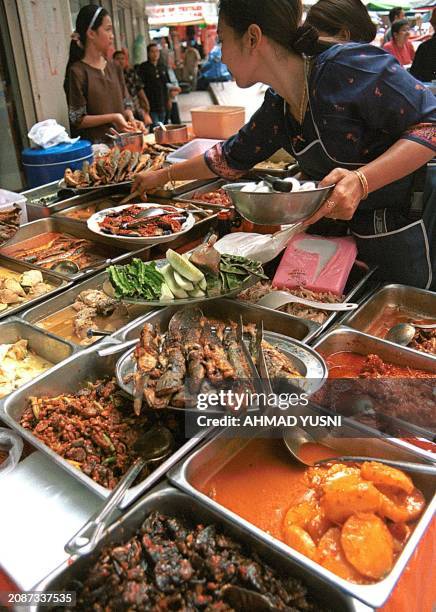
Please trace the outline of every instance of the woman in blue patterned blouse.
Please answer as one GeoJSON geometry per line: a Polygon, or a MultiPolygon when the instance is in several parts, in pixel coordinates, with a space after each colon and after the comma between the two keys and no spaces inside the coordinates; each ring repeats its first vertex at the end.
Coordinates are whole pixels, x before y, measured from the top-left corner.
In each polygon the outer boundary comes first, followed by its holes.
{"type": "MultiPolygon", "coordinates": [[[[235,180],[282,147],[293,155],[306,175],[325,184],[336,184],[331,197],[307,223],[312,224],[323,217],[349,221],[350,230],[357,240],[360,257],[370,265],[378,265],[381,277],[392,282],[399,282],[427,288],[436,288],[436,187],[425,192],[426,203],[422,218],[414,220],[410,213],[416,171],[426,165],[436,151],[436,99],[431,92],[407,73],[392,56],[372,45],[352,43],[340,44],[333,39],[319,39],[317,31],[308,24],[299,27],[302,11],[300,0],[221,0],[219,22],[223,58],[239,86],[245,88],[259,82],[269,85],[263,105],[236,135],[211,149],[204,155],[172,167],[171,178],[175,180],[220,177],[235,180]]],[[[165,169],[139,176],[132,187],[142,192],[167,182],[169,172],[165,169]]]]}

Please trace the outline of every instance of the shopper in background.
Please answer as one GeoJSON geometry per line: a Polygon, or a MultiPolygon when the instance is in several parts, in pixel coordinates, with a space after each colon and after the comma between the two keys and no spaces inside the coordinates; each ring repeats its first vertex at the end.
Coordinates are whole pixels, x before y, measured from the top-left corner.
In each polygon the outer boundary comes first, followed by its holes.
{"type": "Polygon", "coordinates": [[[373,41],[377,33],[377,27],[372,21],[366,8],[360,0],[320,0],[310,8],[305,21],[316,28],[322,37],[327,38],[333,38],[342,42],[356,42],[369,43],[373,41]]]}
{"type": "Polygon", "coordinates": [[[183,75],[183,81],[190,84],[193,92],[197,89],[197,83],[199,67],[201,61],[201,57],[199,51],[194,47],[195,41],[193,40],[189,42],[184,54],[183,75]]]}
{"type": "Polygon", "coordinates": [[[159,64],[160,52],[158,45],[155,43],[150,43],[147,47],[147,61],[141,64],[138,69],[138,73],[144,86],[144,90],[150,105],[150,113],[153,123],[153,128],[160,122],[165,123],[169,97],[167,84],[169,83],[167,72],[163,66],[159,64]]]}
{"type": "Polygon", "coordinates": [[[181,124],[180,113],[178,103],[178,96],[182,91],[177,78],[174,68],[174,60],[171,54],[168,58],[167,74],[169,82],[167,83],[168,93],[167,113],[166,118],[166,123],[181,124]]]}
{"type": "Polygon", "coordinates": [[[94,142],[101,142],[105,140],[105,135],[111,126],[122,132],[134,130],[138,128],[133,115],[132,104],[124,79],[122,68],[117,64],[106,59],[114,38],[111,18],[105,9],[96,5],[86,5],[80,10],[76,22],[76,28],[71,40],[69,57],[65,75],[64,86],[68,104],[71,133],[75,136],[80,136],[94,142]]]}
{"type": "Polygon", "coordinates": [[[394,22],[401,20],[404,20],[406,17],[403,7],[393,7],[389,12],[389,20],[391,25],[386,31],[384,35],[382,46],[383,46],[388,42],[392,40],[392,33],[391,29],[394,22]]]}
{"type": "Polygon", "coordinates": [[[436,80],[436,7],[432,13],[430,22],[433,27],[434,31],[433,37],[427,41],[422,43],[418,48],[410,71],[413,76],[423,82],[431,82],[436,80]]]}
{"type": "Polygon", "coordinates": [[[143,122],[146,126],[152,124],[152,120],[150,114],[150,105],[144,91],[144,86],[139,76],[133,67],[129,65],[128,57],[124,51],[118,50],[113,55],[113,61],[119,64],[123,70],[125,82],[133,104],[133,110],[135,118],[143,122]]]}
{"type": "MultiPolygon", "coordinates": [[[[392,56],[372,44],[339,44],[319,39],[317,31],[308,23],[301,26],[302,6],[300,0],[221,0],[218,29],[222,47],[222,56],[239,87],[247,88],[259,82],[269,85],[263,105],[236,135],[210,149],[204,154],[172,166],[170,176],[172,180],[206,179],[218,176],[226,180],[238,179],[258,163],[265,160],[281,147],[293,155],[308,178],[320,181],[322,186],[335,185],[334,189],[318,211],[304,222],[310,226],[324,217],[347,221],[349,230],[356,240],[360,258],[370,266],[378,266],[379,279],[436,290],[436,188],[425,194],[423,218],[416,220],[411,213],[415,172],[424,167],[436,152],[436,98],[398,65],[392,56]]],[[[167,169],[137,174],[131,189],[142,193],[166,183],[169,177],[167,169]]]]}
{"type": "Polygon", "coordinates": [[[410,66],[415,58],[415,51],[413,46],[409,39],[410,35],[410,26],[408,20],[398,20],[392,26],[392,40],[384,45],[384,50],[392,54],[399,62],[403,66],[410,66]]]}

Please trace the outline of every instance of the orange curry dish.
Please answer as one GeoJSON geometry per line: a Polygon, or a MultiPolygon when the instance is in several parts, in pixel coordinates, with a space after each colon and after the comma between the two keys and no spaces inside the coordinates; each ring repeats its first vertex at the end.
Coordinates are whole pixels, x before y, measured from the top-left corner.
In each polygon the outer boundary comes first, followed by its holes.
{"type": "MultiPolygon", "coordinates": [[[[381,580],[389,573],[413,530],[415,523],[425,508],[425,499],[408,475],[399,470],[377,462],[365,462],[361,464],[343,464],[334,461],[320,466],[306,468],[293,462],[281,441],[270,439],[253,439],[241,448],[217,471],[210,465],[204,465],[193,480],[193,485],[219,503],[339,576],[353,583],[370,584],[381,580]]],[[[311,444],[304,451],[305,460],[315,461],[336,456],[336,452],[319,444],[311,444]]]]}

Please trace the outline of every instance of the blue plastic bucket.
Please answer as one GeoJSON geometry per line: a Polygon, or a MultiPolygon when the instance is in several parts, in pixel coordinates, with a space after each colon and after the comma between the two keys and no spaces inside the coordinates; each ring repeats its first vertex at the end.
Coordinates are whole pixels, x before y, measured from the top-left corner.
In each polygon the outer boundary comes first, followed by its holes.
{"type": "Polygon", "coordinates": [[[27,148],[22,151],[22,161],[29,189],[35,187],[63,178],[65,169],[70,168],[74,170],[81,169],[84,161],[88,161],[91,163],[93,158],[91,142],[84,140],[80,140],[73,144],[61,144],[45,149],[35,149],[27,148]]]}

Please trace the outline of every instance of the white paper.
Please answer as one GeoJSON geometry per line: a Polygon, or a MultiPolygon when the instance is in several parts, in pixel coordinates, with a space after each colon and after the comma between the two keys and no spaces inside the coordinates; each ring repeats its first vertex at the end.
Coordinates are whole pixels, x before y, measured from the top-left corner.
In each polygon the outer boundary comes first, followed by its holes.
{"type": "Polygon", "coordinates": [[[14,470],[0,479],[1,518],[0,525],[0,565],[23,590],[29,590],[69,557],[63,547],[102,503],[101,499],[56,465],[42,453],[35,452],[19,463],[14,470]]]}

